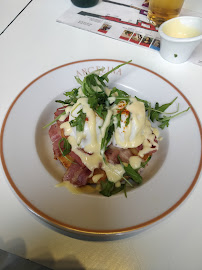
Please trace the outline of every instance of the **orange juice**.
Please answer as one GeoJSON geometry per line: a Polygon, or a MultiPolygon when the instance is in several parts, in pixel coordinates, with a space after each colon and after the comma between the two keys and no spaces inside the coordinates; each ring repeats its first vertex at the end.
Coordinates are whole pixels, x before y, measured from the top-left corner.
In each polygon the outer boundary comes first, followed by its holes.
{"type": "Polygon", "coordinates": [[[181,10],[184,0],[150,0],[149,2],[149,6],[148,17],[151,23],[156,26],[159,26],[165,21],[178,16],[181,10]]]}

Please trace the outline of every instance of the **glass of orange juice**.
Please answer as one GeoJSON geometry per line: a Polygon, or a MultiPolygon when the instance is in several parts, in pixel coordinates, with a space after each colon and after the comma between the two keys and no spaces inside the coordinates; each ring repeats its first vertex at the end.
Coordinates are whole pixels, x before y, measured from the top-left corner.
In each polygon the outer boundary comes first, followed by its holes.
{"type": "Polygon", "coordinates": [[[158,27],[164,22],[170,19],[178,16],[180,12],[184,2],[184,0],[149,0],[149,7],[148,14],[148,18],[150,21],[150,23],[158,27]]]}

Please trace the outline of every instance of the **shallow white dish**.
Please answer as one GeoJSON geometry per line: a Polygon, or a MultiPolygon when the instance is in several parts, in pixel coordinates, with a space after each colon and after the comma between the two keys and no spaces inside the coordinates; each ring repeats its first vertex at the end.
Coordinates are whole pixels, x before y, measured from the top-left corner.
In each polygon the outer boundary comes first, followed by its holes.
{"type": "MultiPolygon", "coordinates": [[[[82,78],[85,74],[103,66],[108,70],[121,62],[114,60],[97,59],[70,63],[51,70],[37,78],[26,87],[17,97],[12,104],[5,117],[1,133],[1,157],[4,170],[10,184],[21,201],[29,210],[48,223],[65,231],[88,235],[112,235],[134,231],[147,226],[165,217],[180,205],[189,194],[197,182],[201,168],[202,154],[202,133],[199,120],[193,108],[186,113],[172,120],[169,127],[160,133],[164,138],[160,143],[160,150],[154,156],[144,173],[144,184],[128,192],[127,199],[122,192],[109,198],[98,195],[81,194],[77,195],[71,193],[64,187],[58,188],[54,187],[62,177],[64,172],[62,166],[53,159],[52,146],[48,134],[48,129],[44,130],[43,126],[53,120],[53,113],[60,105],[53,101],[59,98],[63,98],[62,92],[69,91],[79,86],[73,76],[78,75],[82,78]]],[[[128,64],[109,76],[110,85],[126,91],[131,94],[155,103],[157,100],[160,104],[169,102],[177,96],[177,101],[180,105],[180,111],[191,105],[185,96],[172,84],[157,74],[134,64],[128,64]]],[[[170,109],[175,110],[176,104],[170,109]]]]}

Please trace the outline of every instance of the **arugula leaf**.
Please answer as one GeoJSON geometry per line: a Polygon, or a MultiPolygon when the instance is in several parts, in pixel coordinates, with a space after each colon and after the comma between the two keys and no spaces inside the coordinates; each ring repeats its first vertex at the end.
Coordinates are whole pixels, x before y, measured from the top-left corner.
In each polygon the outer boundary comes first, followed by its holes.
{"type": "Polygon", "coordinates": [[[140,168],[145,168],[145,167],[151,158],[151,156],[149,156],[145,162],[141,162],[141,166],[139,168],[135,169],[134,170],[130,164],[129,164],[126,166],[125,167],[123,163],[120,158],[119,156],[118,158],[125,171],[126,175],[128,175],[132,180],[138,184],[141,184],[142,182],[142,177],[138,172],[140,168]]]}
{"type": "Polygon", "coordinates": [[[129,111],[129,114],[126,120],[125,125],[125,126],[129,126],[128,125],[130,121],[130,117],[131,113],[129,111]]]}
{"type": "Polygon", "coordinates": [[[82,86],[82,90],[84,94],[88,99],[88,103],[93,110],[103,119],[105,119],[107,112],[106,104],[107,102],[107,98],[108,98],[104,90],[104,87],[106,87],[105,83],[103,82],[103,78],[99,77],[97,74],[93,73],[91,73],[84,78],[83,83],[80,79],[79,83],[80,82],[82,86]]]}
{"type": "Polygon", "coordinates": [[[122,98],[126,97],[130,97],[129,96],[126,92],[115,87],[111,90],[110,95],[111,98],[112,94],[116,93],[117,95],[118,93],[118,97],[124,97],[122,98]]]}
{"type": "MultiPolygon", "coordinates": [[[[126,184],[121,184],[120,187],[116,187],[114,184],[114,189],[112,190],[111,195],[117,194],[118,193],[124,189],[125,185],[126,184]]],[[[125,193],[126,198],[127,196],[127,194],[125,193]]]]}
{"type": "Polygon", "coordinates": [[[98,92],[104,92],[104,87],[106,86],[103,81],[103,79],[96,74],[94,73],[90,73],[92,74],[87,75],[84,79],[82,83],[82,90],[84,94],[84,95],[88,97],[93,95],[98,92]],[[97,89],[95,92],[95,87],[97,87],[97,89]],[[98,83],[99,82],[101,83],[98,83]]]}
{"type": "Polygon", "coordinates": [[[121,101],[126,101],[127,104],[130,99],[130,97],[125,91],[117,89],[115,86],[111,91],[109,97],[115,97],[115,102],[113,103],[117,104],[121,101]],[[115,93],[118,95],[116,96],[112,95],[115,93]]]}
{"type": "Polygon", "coordinates": [[[102,90],[103,90],[103,86],[106,86],[105,83],[104,83],[102,78],[98,75],[94,73],[92,73],[86,76],[86,82],[89,86],[94,85],[92,86],[97,86],[102,90]],[[97,82],[99,81],[100,83],[97,82]]]}
{"type": "Polygon", "coordinates": [[[45,128],[46,128],[50,126],[58,120],[59,120],[59,118],[63,115],[67,113],[65,111],[58,116],[52,121],[46,125],[42,127],[45,128]]]}
{"type": "Polygon", "coordinates": [[[91,96],[88,97],[88,103],[93,110],[103,119],[105,119],[107,113],[107,109],[106,102],[108,97],[107,96],[105,93],[106,92],[95,92],[95,94],[91,96]]]}
{"type": "Polygon", "coordinates": [[[81,86],[83,82],[82,81],[78,76],[75,76],[76,81],[77,81],[81,86]]]}
{"type": "Polygon", "coordinates": [[[75,87],[72,91],[66,92],[65,91],[64,95],[70,98],[63,101],[61,100],[56,100],[55,102],[66,104],[72,105],[76,103],[78,98],[77,96],[78,94],[78,89],[76,88],[75,87]]]}
{"type": "Polygon", "coordinates": [[[86,113],[83,113],[82,109],[78,112],[78,116],[75,119],[70,121],[69,124],[70,122],[71,127],[75,127],[76,125],[76,130],[79,132],[83,131],[84,129],[85,122],[86,118],[86,113]]]}
{"type": "Polygon", "coordinates": [[[91,95],[93,96],[89,96],[88,99],[88,103],[92,109],[95,109],[98,105],[98,98],[97,100],[96,95],[91,95]]]}
{"type": "MultiPolygon", "coordinates": [[[[124,177],[123,178],[125,181],[126,182],[119,187],[116,187],[115,184],[107,179],[105,181],[101,181],[101,189],[100,194],[109,197],[123,190],[124,190],[125,197],[127,197],[126,188],[127,183],[130,184],[131,187],[135,187],[124,177]]],[[[138,172],[139,169],[145,167],[151,158],[151,156],[144,162],[142,162],[140,168],[136,169],[133,169],[130,164],[128,166],[124,166],[119,157],[118,157],[121,164],[124,168],[126,173],[132,180],[138,184],[141,184],[142,182],[142,178],[138,172]]]]}
{"type": "MultiPolygon", "coordinates": [[[[101,87],[106,87],[106,84],[104,82],[104,78],[97,75],[97,79],[100,83],[99,87],[100,85],[100,87],[103,86],[101,87]]],[[[101,68],[101,70],[102,70],[102,69],[101,68]]],[[[103,89],[104,91],[104,88],[103,89]]]]}
{"type": "Polygon", "coordinates": [[[153,109],[151,108],[150,118],[153,123],[155,121],[153,120],[159,121],[160,114],[164,112],[167,108],[173,104],[177,98],[177,97],[170,102],[171,103],[164,104],[160,106],[159,105],[158,101],[157,103],[156,101],[155,108],[153,109]]]}
{"type": "Polygon", "coordinates": [[[102,104],[96,108],[95,111],[98,115],[99,116],[104,120],[106,118],[107,112],[107,108],[106,110],[102,104]]]}
{"type": "Polygon", "coordinates": [[[169,117],[165,116],[162,117],[164,118],[159,118],[159,120],[161,123],[158,127],[162,128],[160,129],[164,129],[164,128],[169,126],[169,121],[173,118],[180,115],[181,114],[188,111],[190,108],[189,106],[187,109],[183,111],[169,117]]]}
{"type": "Polygon", "coordinates": [[[135,182],[139,184],[143,183],[142,182],[142,178],[138,172],[139,168],[137,169],[133,169],[131,165],[129,164],[126,166],[124,165],[119,156],[118,155],[118,160],[119,158],[120,163],[123,167],[125,171],[126,175],[127,175],[135,182]]]}
{"type": "Polygon", "coordinates": [[[70,153],[71,149],[71,145],[70,144],[66,138],[61,138],[59,142],[58,143],[59,149],[63,156],[65,156],[70,153]],[[64,150],[61,149],[61,144],[63,141],[63,146],[64,150]]]}
{"type": "Polygon", "coordinates": [[[188,111],[190,107],[189,107],[185,110],[181,112],[177,113],[179,109],[179,103],[176,112],[166,113],[165,110],[174,103],[177,98],[177,97],[174,99],[169,103],[164,104],[160,106],[158,102],[155,103],[155,108],[153,108],[151,107],[151,103],[145,100],[139,99],[141,98],[136,97],[137,100],[143,102],[145,106],[145,110],[148,112],[148,116],[151,120],[152,122],[156,121],[160,123],[159,128],[164,129],[164,128],[169,126],[169,121],[173,118],[183,113],[188,111]],[[173,116],[164,116],[167,115],[170,114],[173,116]],[[161,116],[162,114],[162,118],[161,116]]]}
{"type": "MultiPolygon", "coordinates": [[[[119,111],[114,117],[118,118],[117,119],[117,127],[121,127],[121,119],[122,113],[125,109],[125,107],[119,111]]],[[[128,112],[128,116],[125,121],[125,126],[129,126],[128,125],[130,121],[130,112],[128,112]]]]}
{"type": "Polygon", "coordinates": [[[132,60],[129,61],[124,63],[117,66],[110,71],[109,71],[103,75],[102,76],[103,80],[106,80],[108,83],[108,80],[109,82],[108,75],[121,67],[131,62],[132,60]]]}
{"type": "Polygon", "coordinates": [[[145,109],[147,111],[149,111],[151,108],[151,103],[145,100],[141,99],[136,96],[134,97],[139,101],[144,103],[145,109]]]}
{"type": "Polygon", "coordinates": [[[119,112],[119,113],[114,116],[117,118],[117,127],[121,127],[121,112],[119,112]]]}
{"type": "Polygon", "coordinates": [[[169,120],[171,120],[166,118],[168,117],[162,116],[164,117],[159,120],[161,120],[161,124],[158,126],[159,128],[164,129],[164,128],[169,126],[169,120]]]}
{"type": "Polygon", "coordinates": [[[129,163],[128,166],[124,166],[123,164],[124,168],[124,169],[126,173],[129,177],[131,177],[132,180],[138,184],[141,184],[142,183],[142,179],[141,175],[137,172],[137,168],[136,170],[132,168],[132,167],[129,163]]]}
{"type": "MultiPolygon", "coordinates": [[[[126,184],[121,184],[121,186],[120,187],[116,187],[114,183],[109,181],[107,178],[105,181],[101,181],[101,189],[100,194],[105,195],[103,196],[109,197],[115,194],[116,194],[124,189],[125,185],[126,184]]],[[[126,192],[125,195],[127,198],[126,192]]]]}
{"type": "Polygon", "coordinates": [[[124,112],[125,107],[119,111],[115,116],[117,119],[117,127],[121,127],[121,117],[123,110],[124,112]]]}
{"type": "Polygon", "coordinates": [[[105,195],[103,196],[109,197],[113,194],[110,193],[113,191],[115,185],[112,181],[111,183],[107,178],[106,181],[101,181],[101,189],[100,194],[105,195]]]}
{"type": "Polygon", "coordinates": [[[157,122],[159,119],[160,111],[158,110],[159,108],[159,104],[157,101],[155,104],[155,108],[154,109],[152,108],[151,107],[150,118],[153,123],[155,119],[157,122]]]}
{"type": "Polygon", "coordinates": [[[101,141],[101,151],[104,153],[109,142],[113,134],[115,128],[114,126],[113,119],[113,115],[110,120],[110,123],[106,129],[105,134],[101,141]]]}
{"type": "Polygon", "coordinates": [[[150,160],[152,156],[149,156],[145,162],[141,162],[141,165],[139,169],[138,167],[138,171],[140,168],[145,168],[145,167],[150,160]]]}

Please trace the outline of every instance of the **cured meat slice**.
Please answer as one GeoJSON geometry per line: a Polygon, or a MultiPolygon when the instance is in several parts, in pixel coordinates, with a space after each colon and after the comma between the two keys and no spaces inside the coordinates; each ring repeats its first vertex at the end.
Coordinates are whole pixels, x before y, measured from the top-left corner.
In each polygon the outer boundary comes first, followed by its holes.
{"type": "Polygon", "coordinates": [[[61,130],[58,124],[56,123],[52,125],[49,130],[49,134],[50,138],[53,143],[57,140],[62,138],[61,135],[61,130]]]}
{"type": "Polygon", "coordinates": [[[89,177],[91,173],[91,171],[85,166],[86,167],[81,167],[80,164],[76,163],[72,163],[67,171],[64,175],[63,177],[63,181],[71,181],[69,182],[76,186],[85,186],[87,183],[89,177]]]}
{"type": "Polygon", "coordinates": [[[85,167],[85,166],[82,161],[81,158],[74,152],[72,150],[69,154],[81,167],[85,167]]]}
{"type": "Polygon", "coordinates": [[[112,145],[111,144],[105,152],[105,156],[107,157],[108,162],[114,164],[118,164],[120,163],[119,159],[119,157],[121,161],[124,162],[128,163],[129,162],[129,158],[133,155],[131,151],[128,149],[123,149],[116,147],[115,147],[112,145]]]}

